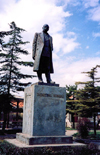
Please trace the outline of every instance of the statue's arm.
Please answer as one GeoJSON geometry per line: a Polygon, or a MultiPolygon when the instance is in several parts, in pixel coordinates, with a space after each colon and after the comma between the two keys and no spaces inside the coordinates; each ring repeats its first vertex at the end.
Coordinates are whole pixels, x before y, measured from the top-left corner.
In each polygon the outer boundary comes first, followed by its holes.
{"type": "Polygon", "coordinates": [[[53,50],[53,37],[52,39],[52,52],[53,50]]]}
{"type": "Polygon", "coordinates": [[[36,48],[37,44],[38,33],[35,33],[32,46],[32,58],[35,59],[36,48]]]}
{"type": "Polygon", "coordinates": [[[51,49],[53,52],[53,38],[51,37],[52,42],[51,40],[51,47],[52,45],[51,49]]]}

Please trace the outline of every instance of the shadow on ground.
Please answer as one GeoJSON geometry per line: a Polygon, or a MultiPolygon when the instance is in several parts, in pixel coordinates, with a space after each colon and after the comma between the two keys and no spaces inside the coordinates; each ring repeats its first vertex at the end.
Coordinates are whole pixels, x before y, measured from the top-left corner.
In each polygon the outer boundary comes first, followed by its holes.
{"type": "Polygon", "coordinates": [[[16,128],[12,129],[5,129],[5,130],[4,134],[0,128],[0,140],[6,139],[7,138],[11,139],[16,138],[16,133],[22,132],[22,129],[20,128],[16,128]]]}

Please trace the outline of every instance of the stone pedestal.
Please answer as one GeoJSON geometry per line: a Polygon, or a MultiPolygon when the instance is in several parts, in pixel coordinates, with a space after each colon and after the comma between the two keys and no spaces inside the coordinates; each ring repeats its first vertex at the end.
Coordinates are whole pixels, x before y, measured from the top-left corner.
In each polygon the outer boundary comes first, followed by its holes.
{"type": "Polygon", "coordinates": [[[46,85],[40,85],[37,83],[38,84],[34,84],[29,87],[25,88],[24,106],[23,113],[23,129],[22,133],[17,133],[16,138],[21,141],[25,143],[30,145],[37,144],[49,144],[54,143],[52,144],[63,143],[70,143],[72,142],[72,138],[70,137],[66,137],[65,134],[65,120],[66,100],[66,89],[64,88],[58,87],[58,85],[54,85],[50,86],[46,85]]]}
{"type": "Polygon", "coordinates": [[[20,141],[28,145],[32,145],[47,144],[65,144],[72,143],[72,137],[71,136],[67,137],[69,136],[31,136],[27,134],[19,133],[18,132],[16,138],[20,141]]]}

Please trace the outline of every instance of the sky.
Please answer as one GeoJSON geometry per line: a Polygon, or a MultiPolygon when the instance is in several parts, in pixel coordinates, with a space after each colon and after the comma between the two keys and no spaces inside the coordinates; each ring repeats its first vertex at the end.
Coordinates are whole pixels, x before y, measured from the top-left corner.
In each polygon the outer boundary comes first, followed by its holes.
{"type": "MultiPolygon", "coordinates": [[[[43,24],[48,24],[50,28],[48,33],[53,37],[53,44],[54,48],[53,53],[53,58],[54,74],[51,75],[53,81],[60,85],[60,87],[64,87],[67,85],[74,85],[78,81],[86,81],[90,79],[84,74],[82,72],[90,71],[94,67],[97,65],[100,65],[100,0],[0,0],[0,31],[4,31],[9,30],[9,25],[13,20],[17,26],[26,30],[22,35],[23,37],[23,41],[29,41],[29,44],[25,45],[24,49],[28,49],[29,55],[27,56],[21,56],[23,61],[33,61],[32,58],[32,44],[35,32],[41,32],[43,24]]],[[[21,68],[22,73],[36,75],[32,68],[26,67],[21,68]]],[[[35,84],[38,80],[37,77],[32,79],[24,80],[24,82],[30,81],[35,84]]],[[[100,77],[100,69],[98,69],[97,77],[100,77]]],[[[45,81],[45,76],[43,75],[44,83],[45,81]]]]}

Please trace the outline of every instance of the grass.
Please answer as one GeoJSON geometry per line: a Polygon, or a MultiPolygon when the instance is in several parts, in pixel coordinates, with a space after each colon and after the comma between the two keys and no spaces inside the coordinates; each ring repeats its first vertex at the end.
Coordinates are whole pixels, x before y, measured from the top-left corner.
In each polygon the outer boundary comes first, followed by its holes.
{"type": "Polygon", "coordinates": [[[66,130],[76,130],[76,129],[68,127],[66,127],[66,130]]]}
{"type": "Polygon", "coordinates": [[[96,134],[95,136],[93,131],[90,131],[89,134],[90,139],[94,139],[98,140],[96,139],[100,140],[100,131],[98,130],[97,129],[96,134]]]}
{"type": "MultiPolygon", "coordinates": [[[[91,129],[89,133],[90,135],[95,133],[94,132],[93,130],[92,130],[91,129]]],[[[96,132],[99,136],[100,134],[100,130],[97,130],[96,132]]]]}
{"type": "MultiPolygon", "coordinates": [[[[96,131],[96,135],[94,135],[94,131],[91,131],[90,129],[88,137],[87,138],[87,139],[100,140],[100,130],[98,130],[96,131]]],[[[79,132],[76,133],[71,136],[78,138],[80,138],[80,136],[79,132]]]]}

